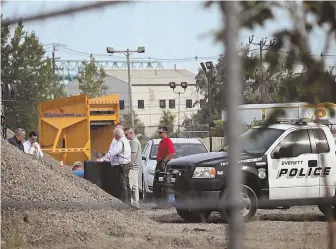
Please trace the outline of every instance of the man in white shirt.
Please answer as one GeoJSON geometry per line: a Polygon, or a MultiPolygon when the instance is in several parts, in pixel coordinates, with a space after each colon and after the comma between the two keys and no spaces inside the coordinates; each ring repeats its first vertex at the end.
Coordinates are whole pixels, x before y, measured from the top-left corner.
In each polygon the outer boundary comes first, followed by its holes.
{"type": "MultiPolygon", "coordinates": [[[[118,141],[113,137],[112,141],[110,145],[109,152],[111,150],[113,145],[118,141]]],[[[116,125],[115,123],[115,128],[113,129],[119,128],[123,129],[123,125],[121,123],[117,123],[116,125]]]]}
{"type": "Polygon", "coordinates": [[[130,144],[128,140],[125,136],[125,134],[122,128],[118,127],[119,128],[114,129],[114,137],[116,141],[115,143],[112,143],[108,152],[105,156],[96,161],[106,161],[110,162],[113,167],[118,167],[118,172],[120,172],[121,183],[121,193],[120,198],[124,203],[131,204],[131,197],[129,181],[129,175],[131,160],[131,149],[130,144]]]}
{"type": "Polygon", "coordinates": [[[37,141],[37,136],[36,132],[32,131],[30,131],[28,136],[28,140],[26,140],[23,144],[24,148],[24,152],[30,154],[32,154],[38,157],[43,157],[43,153],[40,147],[40,146],[37,141]]]}

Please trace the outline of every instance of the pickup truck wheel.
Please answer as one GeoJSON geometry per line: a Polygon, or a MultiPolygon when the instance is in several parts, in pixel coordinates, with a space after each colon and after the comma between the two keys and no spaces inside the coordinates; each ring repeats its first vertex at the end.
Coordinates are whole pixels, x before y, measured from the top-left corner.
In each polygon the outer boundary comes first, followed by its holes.
{"type": "Polygon", "coordinates": [[[325,215],[328,216],[330,211],[331,212],[331,216],[332,214],[335,219],[336,217],[336,205],[328,206],[330,207],[323,205],[318,205],[319,210],[325,215]]]}
{"type": "Polygon", "coordinates": [[[176,210],[179,216],[184,220],[188,222],[205,222],[210,215],[211,213],[211,211],[193,211],[186,209],[182,209],[176,208],[176,210]]]}
{"type": "MultiPolygon", "coordinates": [[[[254,191],[249,187],[243,184],[242,188],[243,188],[240,196],[241,198],[241,202],[244,207],[241,210],[241,214],[243,217],[245,222],[249,221],[253,218],[257,211],[257,197],[254,191]]],[[[223,209],[219,211],[221,218],[226,222],[228,222],[228,218],[231,212],[227,209],[223,209]]],[[[224,203],[225,205],[227,198],[227,193],[225,189],[221,196],[220,203],[224,203]]]]}

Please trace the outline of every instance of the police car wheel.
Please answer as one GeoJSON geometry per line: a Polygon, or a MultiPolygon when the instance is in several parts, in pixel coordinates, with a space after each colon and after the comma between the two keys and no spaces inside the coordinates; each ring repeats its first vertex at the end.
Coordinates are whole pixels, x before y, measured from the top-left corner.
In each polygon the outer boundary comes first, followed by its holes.
{"type": "Polygon", "coordinates": [[[332,214],[335,219],[336,217],[336,205],[332,205],[328,207],[328,206],[323,205],[319,205],[318,207],[321,212],[325,215],[328,216],[330,211],[331,212],[331,216],[332,214]]]}
{"type": "MultiPolygon", "coordinates": [[[[253,218],[257,211],[257,197],[254,191],[249,187],[243,184],[243,188],[240,196],[240,200],[243,207],[240,211],[242,216],[243,216],[245,222],[249,221],[253,218]]],[[[224,209],[219,211],[221,218],[226,222],[228,222],[228,218],[230,213],[228,209],[224,209]]],[[[221,196],[220,203],[224,203],[225,204],[227,198],[227,194],[224,189],[224,191],[221,196]]]]}
{"type": "Polygon", "coordinates": [[[207,218],[211,215],[211,211],[194,211],[186,209],[182,209],[176,208],[176,210],[178,214],[184,221],[191,222],[205,222],[207,218]]]}

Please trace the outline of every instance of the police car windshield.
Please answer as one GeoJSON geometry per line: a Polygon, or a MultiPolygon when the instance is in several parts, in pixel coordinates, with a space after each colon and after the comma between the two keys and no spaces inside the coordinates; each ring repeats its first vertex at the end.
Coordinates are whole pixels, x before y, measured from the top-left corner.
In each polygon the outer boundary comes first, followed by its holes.
{"type": "MultiPolygon", "coordinates": [[[[175,148],[176,154],[174,158],[177,158],[185,156],[208,152],[206,148],[203,144],[199,144],[183,143],[177,143],[173,145],[175,148]]],[[[149,160],[155,160],[158,150],[158,145],[153,145],[151,149],[149,160]]]]}
{"type": "MultiPolygon", "coordinates": [[[[285,130],[276,129],[272,128],[253,128],[240,135],[240,142],[242,147],[242,151],[249,154],[264,154],[268,149],[275,141],[275,140],[283,134],[285,130]]],[[[227,145],[224,149],[225,150],[229,149],[227,145]]]]}

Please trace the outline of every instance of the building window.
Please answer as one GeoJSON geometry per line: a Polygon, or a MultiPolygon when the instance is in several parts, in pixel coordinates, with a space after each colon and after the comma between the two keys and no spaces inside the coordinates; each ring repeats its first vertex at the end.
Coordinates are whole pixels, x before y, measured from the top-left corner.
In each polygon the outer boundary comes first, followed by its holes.
{"type": "Polygon", "coordinates": [[[160,109],[161,108],[163,109],[166,108],[166,100],[159,100],[160,109]]]}
{"type": "Polygon", "coordinates": [[[205,99],[201,99],[200,102],[200,108],[203,108],[204,107],[206,102],[205,99]]]}
{"type": "Polygon", "coordinates": [[[192,99],[187,99],[186,102],[186,108],[192,108],[192,99]]]}
{"type": "Polygon", "coordinates": [[[138,109],[144,109],[144,100],[138,100],[138,109]]]}
{"type": "Polygon", "coordinates": [[[124,100],[119,100],[119,104],[120,110],[123,110],[125,108],[124,104],[124,100]]]}
{"type": "Polygon", "coordinates": [[[169,99],[169,107],[170,109],[174,109],[175,107],[175,99],[171,99],[170,101],[169,99]]]}

